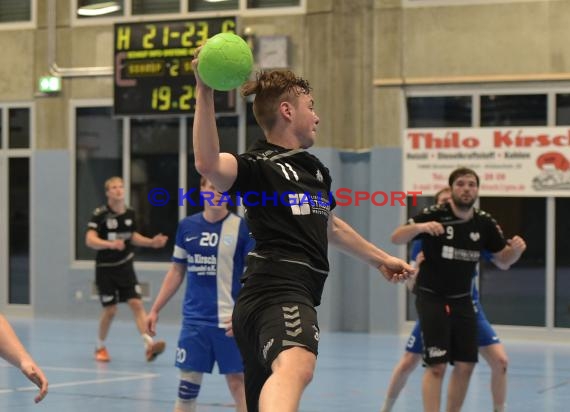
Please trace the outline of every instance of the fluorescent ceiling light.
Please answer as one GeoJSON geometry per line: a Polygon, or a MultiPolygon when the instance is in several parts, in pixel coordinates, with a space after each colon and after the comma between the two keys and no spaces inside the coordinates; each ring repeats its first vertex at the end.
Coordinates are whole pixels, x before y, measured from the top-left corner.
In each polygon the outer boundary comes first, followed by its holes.
{"type": "Polygon", "coordinates": [[[121,6],[115,1],[110,1],[84,6],[77,9],[77,14],[81,16],[98,16],[107,14],[115,12],[120,10],[121,6]]]}

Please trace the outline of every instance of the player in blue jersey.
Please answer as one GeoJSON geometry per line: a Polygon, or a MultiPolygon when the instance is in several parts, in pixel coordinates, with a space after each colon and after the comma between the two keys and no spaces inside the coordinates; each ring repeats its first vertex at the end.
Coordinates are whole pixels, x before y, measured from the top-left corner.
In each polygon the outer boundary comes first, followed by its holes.
{"type": "Polygon", "coordinates": [[[240,289],[240,278],[244,271],[246,256],[254,245],[245,222],[242,218],[230,212],[211,182],[202,177],[200,184],[201,194],[205,211],[185,218],[179,223],[171,266],[148,316],[147,323],[149,334],[154,335],[160,312],[187,277],[186,288],[182,311],[183,321],[176,353],[176,365],[180,370],[180,383],[174,412],[196,412],[196,402],[204,373],[212,373],[214,362],[217,362],[220,373],[226,375],[227,383],[235,402],[237,412],[246,412],[243,367],[242,359],[232,334],[231,318],[235,300],[240,289]]]}
{"type": "MultiPolygon", "coordinates": [[[[504,346],[500,341],[484,313],[479,300],[479,295],[475,280],[477,274],[477,270],[473,274],[473,281],[471,290],[473,305],[477,316],[478,338],[479,353],[485,358],[491,370],[491,388],[494,412],[503,411],[506,398],[507,378],[506,374],[507,370],[508,360],[504,346]]],[[[385,400],[380,412],[390,412],[408,378],[421,361],[423,344],[419,322],[417,320],[406,344],[405,352],[393,371],[385,400]]],[[[423,257],[421,250],[422,243],[419,239],[412,243],[410,255],[414,266],[418,266],[423,257]]],[[[449,202],[451,195],[450,188],[444,188],[435,194],[435,203],[439,205],[449,202]]],[[[492,260],[492,256],[487,252],[483,252],[483,257],[487,260],[492,260]]],[[[413,289],[413,280],[407,283],[409,288],[413,289]]]]}

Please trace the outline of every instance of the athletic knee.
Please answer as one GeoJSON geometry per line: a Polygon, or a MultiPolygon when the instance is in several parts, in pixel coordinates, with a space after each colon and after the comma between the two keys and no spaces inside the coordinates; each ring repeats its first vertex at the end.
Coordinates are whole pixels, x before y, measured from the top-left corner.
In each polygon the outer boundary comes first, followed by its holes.
{"type": "Polygon", "coordinates": [[[142,300],[137,298],[131,298],[133,299],[129,299],[127,302],[129,306],[134,312],[143,311],[144,311],[144,307],[142,303],[142,300]]]}
{"type": "Polygon", "coordinates": [[[312,381],[314,374],[314,368],[307,366],[306,367],[302,367],[300,371],[299,372],[299,377],[300,381],[307,385],[312,381]]]}
{"type": "Polygon", "coordinates": [[[245,392],[244,385],[244,375],[239,373],[234,373],[236,374],[230,374],[226,375],[227,377],[227,383],[230,390],[232,394],[237,394],[241,392],[245,392]]]}
{"type": "Polygon", "coordinates": [[[302,363],[297,363],[284,366],[275,371],[277,373],[282,373],[287,375],[296,381],[306,386],[312,381],[314,372],[314,368],[311,363],[304,364],[302,363]]]}
{"type": "Polygon", "coordinates": [[[201,386],[201,384],[194,383],[183,379],[181,379],[179,383],[178,392],[178,399],[181,403],[194,401],[198,396],[201,386]]]}
{"type": "Polygon", "coordinates": [[[300,382],[305,386],[309,384],[312,380],[316,362],[316,358],[313,353],[303,348],[295,347],[281,352],[273,363],[272,366],[272,372],[275,374],[286,375],[290,378],[294,379],[298,382],[300,382]]]}
{"type": "Polygon", "coordinates": [[[114,318],[117,313],[118,308],[117,305],[112,305],[104,307],[104,315],[108,318],[114,318]]]}
{"type": "Polygon", "coordinates": [[[504,355],[497,358],[494,363],[493,368],[502,373],[506,373],[507,372],[508,364],[509,364],[508,357],[504,355]]]}
{"type": "Polygon", "coordinates": [[[409,356],[402,358],[398,368],[400,373],[405,375],[406,376],[407,376],[413,372],[421,359],[419,356],[417,358],[412,356],[409,356]]]}
{"type": "Polygon", "coordinates": [[[301,357],[297,359],[298,361],[293,364],[293,368],[296,375],[300,382],[301,382],[306,386],[312,381],[314,373],[316,359],[314,355],[308,351],[304,351],[301,357]]]}
{"type": "Polygon", "coordinates": [[[506,373],[509,363],[508,357],[504,350],[500,350],[502,349],[500,345],[493,345],[483,349],[485,350],[482,354],[493,373],[506,373]]]}
{"type": "Polygon", "coordinates": [[[433,377],[439,379],[443,379],[446,369],[446,364],[441,363],[443,364],[439,364],[429,365],[426,369],[426,373],[430,374],[433,377]]]}
{"type": "Polygon", "coordinates": [[[193,402],[197,398],[200,391],[202,378],[202,374],[197,372],[185,371],[181,371],[179,384],[178,391],[178,398],[177,400],[181,403],[186,403],[193,402]]]}

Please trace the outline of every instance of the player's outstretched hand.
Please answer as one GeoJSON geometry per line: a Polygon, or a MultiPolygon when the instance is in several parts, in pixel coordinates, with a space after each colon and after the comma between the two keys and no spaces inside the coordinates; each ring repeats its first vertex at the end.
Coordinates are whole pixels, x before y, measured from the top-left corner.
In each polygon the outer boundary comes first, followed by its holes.
{"type": "Polygon", "coordinates": [[[390,256],[380,265],[379,264],[378,269],[387,280],[395,283],[399,282],[404,281],[416,273],[416,269],[404,261],[396,257],[390,256]]]}
{"type": "Polygon", "coordinates": [[[514,236],[514,237],[508,240],[507,241],[508,245],[517,252],[521,254],[526,250],[526,243],[522,237],[518,236],[514,236]]]}
{"type": "Polygon", "coordinates": [[[432,236],[439,236],[445,233],[445,230],[443,226],[440,222],[434,221],[430,221],[428,222],[420,223],[417,225],[421,225],[421,231],[428,234],[432,236]]]}
{"type": "Polygon", "coordinates": [[[33,399],[36,403],[40,402],[48,393],[48,381],[40,367],[31,359],[22,361],[20,365],[20,369],[25,376],[39,388],[39,394],[33,399]]]}
{"type": "Polygon", "coordinates": [[[168,236],[166,236],[161,233],[159,233],[152,238],[152,244],[154,248],[160,248],[164,247],[168,239],[168,236]]]}

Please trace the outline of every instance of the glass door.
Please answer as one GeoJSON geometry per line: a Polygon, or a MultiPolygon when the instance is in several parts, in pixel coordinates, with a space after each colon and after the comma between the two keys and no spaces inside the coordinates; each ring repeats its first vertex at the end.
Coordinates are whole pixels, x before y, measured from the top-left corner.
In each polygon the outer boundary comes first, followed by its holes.
{"type": "Polygon", "coordinates": [[[31,189],[30,185],[31,179],[30,173],[31,167],[31,111],[29,107],[0,107],[0,263],[0,308],[1,312],[16,311],[20,308],[25,310],[30,308],[32,292],[31,287],[30,255],[31,189]]]}

